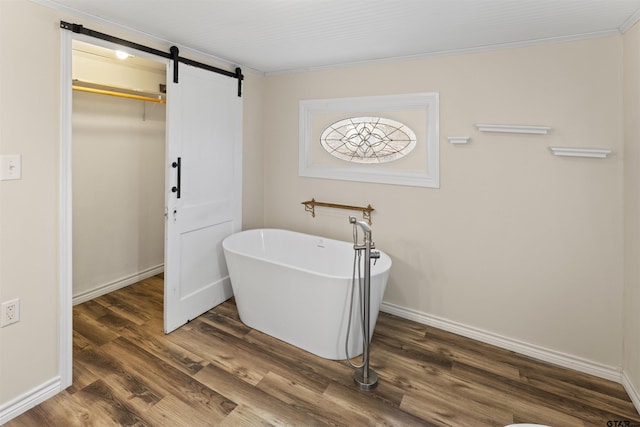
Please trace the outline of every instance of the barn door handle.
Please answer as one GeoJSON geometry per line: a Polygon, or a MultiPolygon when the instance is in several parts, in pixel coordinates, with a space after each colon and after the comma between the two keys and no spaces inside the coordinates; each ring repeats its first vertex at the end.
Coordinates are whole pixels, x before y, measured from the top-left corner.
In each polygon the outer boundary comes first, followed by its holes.
{"type": "Polygon", "coordinates": [[[176,195],[179,200],[181,196],[181,158],[179,157],[178,156],[177,161],[173,162],[171,166],[174,168],[177,168],[177,185],[173,187],[172,187],[171,191],[176,194],[176,195]]]}

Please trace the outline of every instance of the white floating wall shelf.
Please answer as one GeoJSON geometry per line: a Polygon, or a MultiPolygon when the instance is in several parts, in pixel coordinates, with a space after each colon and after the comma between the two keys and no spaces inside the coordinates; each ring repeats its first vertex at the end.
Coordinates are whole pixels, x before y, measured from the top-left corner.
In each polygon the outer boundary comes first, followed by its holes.
{"type": "Polygon", "coordinates": [[[449,142],[453,144],[465,144],[469,142],[470,138],[471,137],[448,137],[449,142]]]}
{"type": "Polygon", "coordinates": [[[559,156],[581,157],[598,158],[606,158],[612,151],[608,149],[598,149],[574,148],[550,147],[550,148],[554,155],[559,156]]]}
{"type": "Polygon", "coordinates": [[[551,129],[551,127],[543,126],[519,125],[507,125],[485,124],[476,124],[476,126],[480,131],[485,132],[492,132],[513,133],[536,134],[547,134],[551,129]]]}

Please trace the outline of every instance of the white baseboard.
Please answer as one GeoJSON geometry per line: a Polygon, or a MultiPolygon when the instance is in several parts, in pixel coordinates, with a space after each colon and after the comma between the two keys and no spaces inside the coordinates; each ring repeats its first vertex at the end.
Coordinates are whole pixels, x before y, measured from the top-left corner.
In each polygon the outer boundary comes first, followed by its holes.
{"type": "Polygon", "coordinates": [[[106,294],[138,282],[161,273],[164,271],[164,264],[156,266],[103,285],[91,290],[83,292],[73,296],[73,300],[72,304],[76,305],[90,300],[106,294]]]}
{"type": "Polygon", "coordinates": [[[62,390],[60,377],[55,377],[39,386],[8,402],[6,404],[0,405],[0,426],[37,405],[54,396],[62,390]]]}
{"type": "MultiPolygon", "coordinates": [[[[622,383],[622,370],[616,367],[612,367],[571,355],[542,347],[493,333],[415,310],[405,308],[394,304],[383,302],[380,309],[381,311],[423,324],[450,332],[502,348],[546,362],[620,383],[622,383]]],[[[640,406],[634,401],[637,408],[640,406]]]]}
{"type": "Polygon", "coordinates": [[[633,384],[633,383],[624,370],[622,373],[622,384],[630,398],[636,409],[640,414],[640,393],[633,384]]]}

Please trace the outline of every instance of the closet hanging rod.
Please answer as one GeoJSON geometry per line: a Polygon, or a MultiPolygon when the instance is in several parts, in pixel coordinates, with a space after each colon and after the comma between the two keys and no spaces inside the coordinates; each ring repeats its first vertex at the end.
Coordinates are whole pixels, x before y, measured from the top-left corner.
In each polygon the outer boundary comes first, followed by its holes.
{"type": "Polygon", "coordinates": [[[94,84],[77,80],[73,80],[71,89],[85,92],[133,99],[158,103],[166,104],[166,100],[162,97],[165,95],[160,93],[156,94],[148,92],[138,91],[111,86],[94,84]]]}
{"type": "Polygon", "coordinates": [[[126,98],[146,101],[158,103],[166,104],[166,100],[162,99],[143,96],[117,92],[113,91],[104,90],[77,86],[72,86],[73,90],[75,90],[92,93],[107,95],[126,98]]]}

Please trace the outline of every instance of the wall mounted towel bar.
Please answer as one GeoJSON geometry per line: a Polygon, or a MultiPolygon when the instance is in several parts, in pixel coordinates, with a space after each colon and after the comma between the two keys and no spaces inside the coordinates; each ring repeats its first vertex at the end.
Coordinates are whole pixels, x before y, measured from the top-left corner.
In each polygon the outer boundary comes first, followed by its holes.
{"type": "Polygon", "coordinates": [[[301,202],[305,207],[305,212],[311,212],[313,217],[315,217],[315,206],[341,209],[361,211],[363,215],[363,219],[367,220],[370,225],[372,224],[371,213],[374,209],[370,204],[365,207],[346,205],[330,203],[323,202],[319,202],[312,198],[312,199],[307,201],[301,202]]]}

